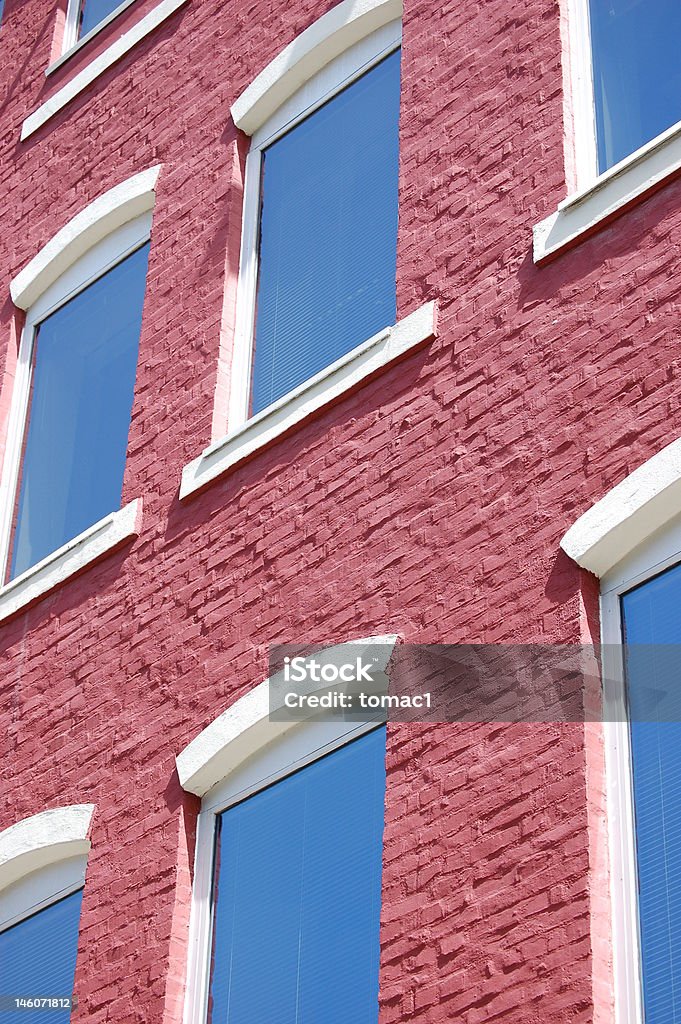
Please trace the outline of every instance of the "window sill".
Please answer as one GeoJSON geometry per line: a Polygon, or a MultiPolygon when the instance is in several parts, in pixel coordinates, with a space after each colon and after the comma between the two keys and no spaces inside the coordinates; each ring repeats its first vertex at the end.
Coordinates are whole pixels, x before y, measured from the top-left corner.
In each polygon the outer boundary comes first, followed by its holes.
{"type": "Polygon", "coordinates": [[[534,262],[538,264],[549,260],[595,232],[632,205],[644,199],[681,170],[681,121],[597,177],[591,186],[563,200],[553,214],[534,226],[534,262]]]}
{"type": "Polygon", "coordinates": [[[46,69],[45,75],[48,76],[54,73],[68,61],[71,57],[82,49],[97,35],[133,4],[136,0],[125,0],[117,7],[113,11],[70,47],[46,69]]]}
{"type": "Polygon", "coordinates": [[[328,406],[344,394],[361,385],[386,366],[407,355],[436,334],[436,304],[429,301],[397,324],[380,332],[261,412],[235,431],[207,448],[199,457],[183,468],[180,499],[185,499],[274,441],[320,410],[328,406]]]}
{"type": "Polygon", "coordinates": [[[25,119],[22,125],[20,139],[24,141],[37,131],[68,104],[86,89],[177,10],[189,0],[161,0],[161,2],[135,25],[95,58],[81,71],[25,119]]]}
{"type": "Polygon", "coordinates": [[[0,621],[6,620],[17,612],[38,600],[84,569],[115,550],[127,541],[139,535],[142,515],[142,499],[136,499],[120,510],[107,516],[8,583],[0,588],[0,621]]]}

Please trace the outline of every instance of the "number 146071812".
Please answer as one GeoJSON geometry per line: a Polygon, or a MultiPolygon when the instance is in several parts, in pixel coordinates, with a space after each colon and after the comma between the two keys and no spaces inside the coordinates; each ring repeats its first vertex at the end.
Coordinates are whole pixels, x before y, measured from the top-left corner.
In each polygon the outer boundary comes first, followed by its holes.
{"type": "Polygon", "coordinates": [[[63,996],[0,996],[0,1011],[38,1010],[71,1010],[77,1006],[77,997],[63,996]]]}

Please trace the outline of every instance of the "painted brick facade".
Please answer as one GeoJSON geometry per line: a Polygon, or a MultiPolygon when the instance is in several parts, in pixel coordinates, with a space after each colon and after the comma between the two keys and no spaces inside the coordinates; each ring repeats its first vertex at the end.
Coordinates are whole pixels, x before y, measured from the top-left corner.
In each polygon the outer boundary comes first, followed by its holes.
{"type": "MultiPolygon", "coordinates": [[[[225,429],[240,239],[243,159],[249,142],[232,125],[228,107],[258,71],[331,4],[191,0],[27,142],[18,141],[23,119],[154,3],[140,0],[55,74],[45,78],[60,24],[56,1],[7,0],[0,35],[1,177],[0,438],[3,443],[22,318],[9,299],[9,281],[62,225],[96,196],[137,171],[161,162],[123,501],[144,497],[142,536],[0,627],[0,704],[3,775],[0,828],[52,805],[96,803],[77,966],[78,1020],[180,1024],[182,1012],[197,800],[180,789],[173,757],[202,727],[266,676],[270,643],[339,640],[393,631],[409,642],[576,642],[597,628],[597,587],[558,550],[559,538],[584,509],[681,431],[677,225],[681,184],[677,181],[544,268],[531,262],[531,228],[565,196],[560,6],[536,0],[405,4],[402,77],[398,316],[438,299],[438,339],[184,504],[177,500],[181,469],[225,429]]],[[[389,728],[381,974],[381,1022],[576,1021],[611,1019],[602,751],[598,730],[578,725],[402,725],[389,728]]]]}

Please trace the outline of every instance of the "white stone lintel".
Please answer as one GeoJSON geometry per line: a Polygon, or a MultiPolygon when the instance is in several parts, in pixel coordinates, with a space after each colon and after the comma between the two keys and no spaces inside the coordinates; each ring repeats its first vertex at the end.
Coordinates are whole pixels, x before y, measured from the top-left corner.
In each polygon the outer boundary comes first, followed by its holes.
{"type": "Polygon", "coordinates": [[[10,292],[14,304],[25,310],[52,284],[89,249],[127,222],[153,209],[155,202],[155,191],[161,165],[156,165],[134,175],[100,195],[77,214],[50,239],[10,283],[10,292]]]}
{"type": "Polygon", "coordinates": [[[376,30],[402,16],[402,0],[343,0],[305,30],[267,65],[232,105],[231,112],[235,125],[249,135],[254,134],[278,108],[322,68],[352,46],[376,30]]]}
{"type": "MultiPolygon", "coordinates": [[[[246,759],[300,723],[293,721],[270,721],[270,686],[276,684],[274,678],[263,681],[239,699],[196,736],[176,757],[177,770],[181,785],[187,791],[202,796],[224,779],[246,759]]],[[[369,637],[329,646],[314,656],[326,664],[335,664],[359,656],[364,652],[371,655],[372,663],[379,674],[385,672],[398,636],[393,634],[369,637]]]]}
{"type": "Polygon", "coordinates": [[[599,577],[603,576],[614,566],[681,512],[681,437],[668,445],[619,483],[580,517],[562,538],[561,547],[573,560],[599,577]]]}
{"type": "Polygon", "coordinates": [[[91,847],[88,837],[92,816],[95,808],[94,803],[53,808],[24,819],[0,832],[0,892],[25,875],[63,859],[87,853],[91,847]]]}

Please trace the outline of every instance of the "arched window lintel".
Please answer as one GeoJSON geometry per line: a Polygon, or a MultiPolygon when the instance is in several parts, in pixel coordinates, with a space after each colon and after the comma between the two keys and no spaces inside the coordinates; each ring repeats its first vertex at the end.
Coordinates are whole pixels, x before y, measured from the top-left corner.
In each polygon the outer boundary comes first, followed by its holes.
{"type": "Polygon", "coordinates": [[[402,0],[343,0],[308,27],[269,63],[242,93],[232,105],[231,112],[235,124],[248,135],[253,135],[283,103],[296,93],[315,74],[345,51],[372,33],[402,16],[402,0]]]}
{"type": "Polygon", "coordinates": [[[89,832],[92,816],[95,808],[95,804],[81,804],[50,809],[24,819],[0,832],[0,892],[28,874],[57,862],[88,854],[90,847],[89,832]]]}
{"type": "Polygon", "coordinates": [[[77,214],[50,239],[10,283],[10,291],[13,302],[20,308],[26,310],[67,270],[88,251],[114,231],[135,218],[153,209],[156,195],[156,185],[162,165],[157,165],[136,174],[100,195],[77,214]]]}

